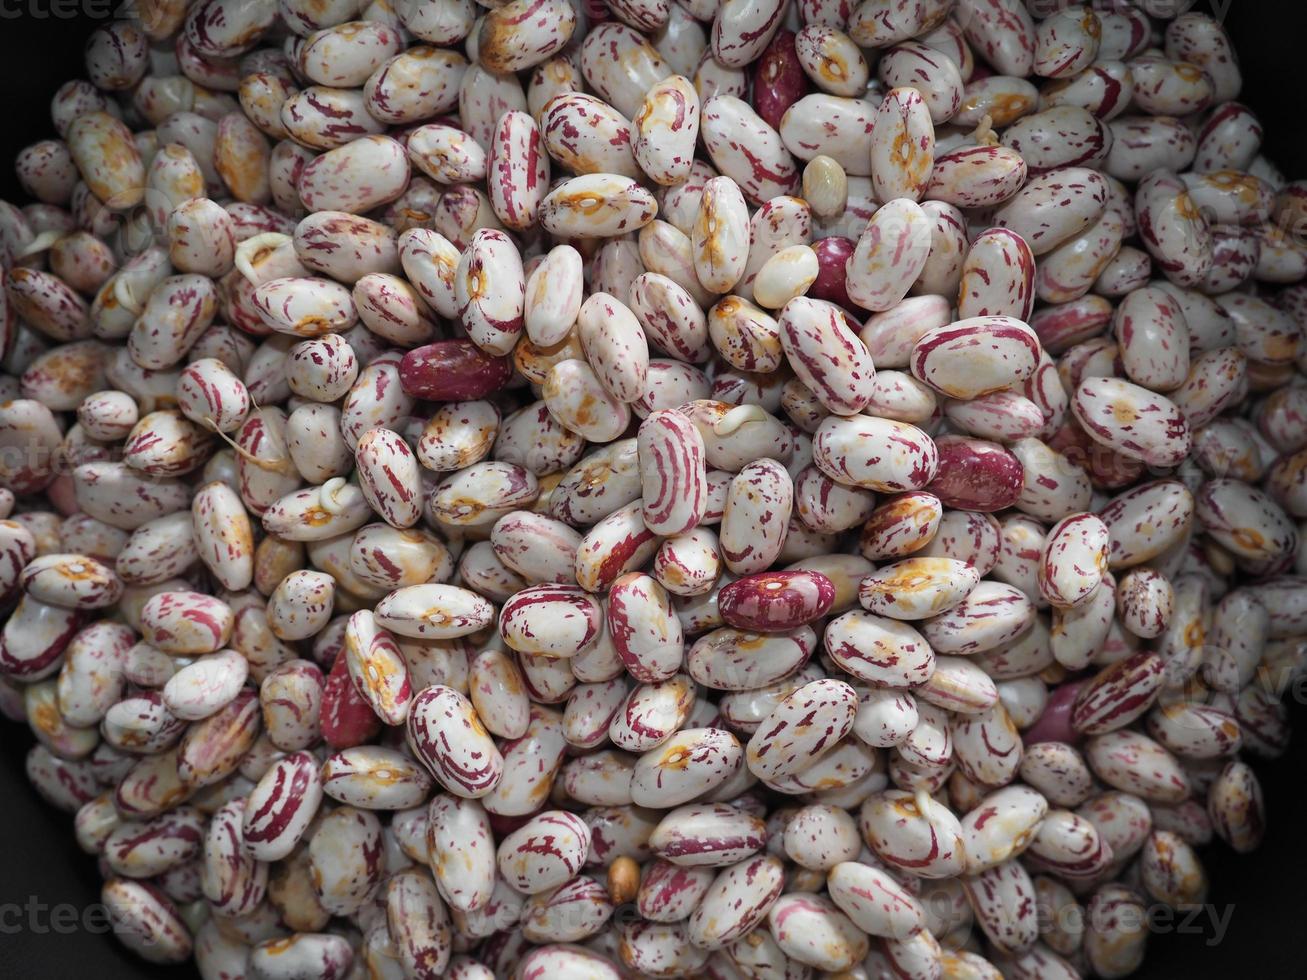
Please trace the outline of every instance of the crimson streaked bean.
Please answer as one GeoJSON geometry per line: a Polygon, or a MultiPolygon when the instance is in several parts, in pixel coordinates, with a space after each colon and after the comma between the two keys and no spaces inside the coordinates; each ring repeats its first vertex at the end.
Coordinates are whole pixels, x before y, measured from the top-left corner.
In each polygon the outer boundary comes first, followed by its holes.
{"type": "Polygon", "coordinates": [[[1034,332],[1018,320],[1004,316],[990,316],[959,321],[947,327],[938,327],[928,331],[918,339],[912,350],[911,365],[914,375],[953,398],[970,399],[1022,383],[1032,375],[1038,366],[1039,344],[1034,332]]]}
{"type": "Polygon", "coordinates": [[[308,752],[296,752],[275,763],[261,779],[245,803],[243,822],[243,837],[249,853],[260,861],[278,860],[287,856],[303,836],[314,816],[322,797],[322,784],[317,760],[308,752]]]}
{"type": "Polygon", "coordinates": [[[114,933],[123,944],[147,961],[157,963],[179,963],[189,958],[193,949],[192,938],[187,926],[172,902],[151,884],[119,878],[112,878],[106,881],[101,891],[101,900],[106,908],[114,933]]]}
{"type": "Polygon", "coordinates": [[[793,193],[798,183],[798,169],[776,130],[761,119],[748,104],[731,95],[715,95],[704,102],[701,115],[701,134],[711,159],[721,173],[735,180],[747,198],[756,203],[761,204],[777,196],[793,193]]]}
{"type": "Polygon", "coordinates": [[[642,514],[645,526],[655,534],[671,537],[690,531],[701,521],[706,505],[707,478],[703,439],[696,427],[680,413],[665,410],[651,413],[640,425],[637,449],[639,454],[642,490],[642,514]]]}
{"type": "Polygon", "coordinates": [[[469,590],[450,585],[432,583],[403,587],[388,594],[375,608],[377,624],[402,636],[420,639],[450,639],[476,632],[494,619],[494,610],[489,602],[469,590]]]}
{"type": "Polygon", "coordinates": [[[1047,801],[1037,792],[1025,786],[1012,785],[991,793],[961,819],[961,830],[966,849],[968,870],[973,873],[996,867],[1026,850],[1033,842],[1048,811],[1047,801]]]}
{"type": "MultiPolygon", "coordinates": [[[[352,696],[341,707],[348,710],[360,724],[371,725],[376,719],[369,719],[359,706],[359,699],[371,710],[384,717],[402,717],[407,709],[413,688],[421,689],[434,683],[448,683],[466,691],[466,651],[459,641],[417,641],[397,638],[376,626],[374,617],[370,622],[366,610],[360,610],[349,620],[344,621],[340,637],[345,648],[337,658],[337,673],[350,678],[350,686],[341,685],[352,696]]],[[[333,620],[333,627],[342,620],[333,620]]]]}
{"type": "Polygon", "coordinates": [[[1147,801],[1168,804],[1179,803],[1189,796],[1191,789],[1188,777],[1168,751],[1143,734],[1128,730],[1118,730],[1091,738],[1085,745],[1086,758],[1092,770],[1101,780],[1118,789],[1136,794],[1147,801]]]}
{"type": "Polygon", "coordinates": [[[881,492],[921,490],[934,478],[938,465],[938,453],[932,439],[921,430],[909,424],[865,416],[840,417],[832,416],[822,422],[813,439],[814,464],[835,481],[881,492]]]}
{"type": "Polygon", "coordinates": [[[1106,206],[1108,187],[1102,176],[1095,171],[1077,167],[1069,167],[1032,178],[1019,192],[1000,207],[993,217],[997,226],[1010,229],[1022,237],[1036,256],[1043,255],[1086,228],[1099,218],[1106,206]]]}
{"type": "Polygon", "coordinates": [[[1189,452],[1190,432],[1185,418],[1170,399],[1118,378],[1088,377],[1081,382],[1072,399],[1072,408],[1077,418],[1094,439],[1132,459],[1140,459],[1150,464],[1163,467],[1177,465],[1189,452]]]}
{"type": "Polygon", "coordinates": [[[691,804],[669,811],[649,836],[648,845],[654,853],[676,865],[690,867],[724,867],[735,864],[762,848],[765,842],[765,828],[762,820],[727,804],[691,804]]]}
{"type": "Polygon", "coordinates": [[[1073,166],[1100,167],[1112,144],[1113,137],[1107,125],[1090,111],[1078,105],[1064,103],[1050,106],[1042,111],[1022,118],[1006,129],[1003,134],[1003,145],[1019,152],[1032,174],[1041,174],[1073,166]],[[1049,131],[1058,132],[1058,140],[1047,140],[1049,131]]]}
{"type": "Polygon", "coordinates": [[[498,849],[498,864],[500,872],[511,886],[525,894],[534,895],[567,882],[580,870],[590,843],[591,831],[579,817],[563,811],[547,811],[534,818],[518,830],[504,839],[498,849]]]}
{"type": "Polygon", "coordinates": [[[993,948],[1000,953],[1013,953],[1022,951],[1034,945],[1038,938],[1038,915],[1031,910],[1035,903],[1035,889],[1029,874],[1021,863],[1010,861],[984,871],[975,876],[963,879],[963,885],[979,925],[993,948]]]}
{"type": "Polygon", "coordinates": [[[815,759],[823,750],[839,741],[852,725],[857,706],[857,696],[849,686],[835,681],[818,681],[807,685],[787,697],[764,721],[749,743],[746,758],[749,767],[759,778],[772,779],[801,770],[815,759]]]}
{"type": "Polygon", "coordinates": [[[418,757],[444,787],[456,795],[473,799],[482,797],[493,790],[503,773],[504,760],[481,725],[470,702],[451,687],[434,686],[419,692],[411,703],[407,718],[409,743],[418,757]]]}
{"type": "Polygon", "coordinates": [[[139,318],[127,338],[127,349],[133,361],[142,368],[159,370],[171,367],[178,362],[211,324],[217,311],[217,294],[212,282],[202,275],[189,274],[168,277],[152,290],[139,318]]]}
{"type": "Polygon", "coordinates": [[[301,263],[311,271],[321,273],[349,285],[368,273],[396,272],[399,265],[395,232],[380,223],[339,211],[315,212],[301,220],[294,230],[294,249],[301,263]]]}
{"type": "Polygon", "coordinates": [[[1122,626],[1137,637],[1151,638],[1164,632],[1173,612],[1174,593],[1170,583],[1165,576],[1152,569],[1142,568],[1128,571],[1117,585],[1117,613],[1122,626]]]}
{"type": "Polygon", "coordinates": [[[923,627],[923,633],[937,652],[959,654],[981,653],[990,650],[1007,641],[1017,638],[1031,626],[1035,613],[1032,601],[1021,591],[1003,583],[984,581],[979,584],[958,604],[936,618],[927,621],[923,627]]]}
{"type": "Polygon", "coordinates": [[[869,797],[861,806],[859,824],[864,840],[878,857],[893,868],[900,868],[920,877],[931,879],[951,877],[966,867],[961,825],[949,810],[922,794],[915,795],[899,790],[889,790],[869,797]]]}
{"type": "Polygon", "coordinates": [[[750,574],[767,568],[776,560],[782,547],[793,501],[793,484],[788,474],[777,461],[769,459],[763,459],[747,465],[731,480],[719,533],[720,549],[726,567],[735,574],[750,574]]]}
{"type": "Polygon", "coordinates": [[[925,270],[931,247],[931,219],[918,205],[908,199],[896,199],[876,210],[859,239],[853,255],[848,259],[846,287],[850,299],[859,306],[877,312],[890,310],[904,298],[908,286],[925,270]]]}
{"type": "Polygon", "coordinates": [[[1234,480],[1218,479],[1206,482],[1196,495],[1196,514],[1207,533],[1236,555],[1245,559],[1274,559],[1296,547],[1297,532],[1281,508],[1259,490],[1234,480]]]}
{"type": "Polygon", "coordinates": [[[938,470],[927,488],[947,506],[973,511],[992,512],[1014,504],[1019,500],[1024,478],[1024,466],[1015,454],[996,443],[960,436],[945,436],[937,440],[938,470]]]}
{"type": "Polygon", "coordinates": [[[594,642],[602,626],[603,617],[599,604],[589,593],[577,586],[557,585],[539,585],[520,591],[505,602],[499,617],[499,634],[511,648],[530,654],[554,657],[569,657],[577,654],[594,642]]]}
{"type": "Polygon", "coordinates": [[[396,809],[421,803],[430,788],[430,781],[425,772],[405,756],[392,750],[369,747],[359,747],[345,750],[329,758],[323,765],[323,781],[325,794],[350,805],[372,809],[396,809]]]}
{"type": "Polygon", "coordinates": [[[810,895],[789,893],[776,900],[768,914],[768,921],[778,944],[787,955],[800,963],[828,971],[844,970],[862,961],[868,951],[869,939],[830,899],[818,894],[810,895]]]}

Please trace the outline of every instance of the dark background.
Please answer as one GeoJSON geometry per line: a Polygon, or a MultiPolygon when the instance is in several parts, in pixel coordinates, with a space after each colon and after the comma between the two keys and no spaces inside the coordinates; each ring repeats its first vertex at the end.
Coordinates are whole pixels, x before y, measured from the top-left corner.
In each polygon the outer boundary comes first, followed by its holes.
{"type": "MultiPolygon", "coordinates": [[[[1209,902],[1219,910],[1233,905],[1226,932],[1218,944],[1206,915],[1192,927],[1198,934],[1160,933],[1150,938],[1149,955],[1137,977],[1286,977],[1307,975],[1297,948],[1307,896],[1307,796],[1301,792],[1304,751],[1301,734],[1286,758],[1272,762],[1254,761],[1265,791],[1269,830],[1262,849],[1250,855],[1236,855],[1218,841],[1200,852],[1211,880],[1209,902]]],[[[72,836],[71,817],[42,804],[26,781],[23,759],[33,739],[23,728],[0,720],[0,978],[70,978],[91,967],[99,980],[138,977],[194,977],[192,968],[161,968],[142,963],[106,935],[79,929],[58,934],[28,929],[27,903],[72,904],[80,910],[98,901],[99,879],[93,859],[80,852],[72,836]]],[[[0,0],[0,197],[20,205],[26,201],[12,173],[12,157],[24,145],[54,135],[49,119],[49,99],[62,81],[83,76],[81,42],[109,8],[107,0],[0,0]]],[[[1241,57],[1246,85],[1240,98],[1258,113],[1266,129],[1264,150],[1290,178],[1307,176],[1307,132],[1302,122],[1305,97],[1303,40],[1307,35],[1307,3],[1220,0],[1217,13],[1228,6],[1225,21],[1241,57]]],[[[1296,729],[1307,723],[1302,699],[1289,698],[1296,729]]],[[[49,910],[40,913],[48,926],[49,910]]]]}

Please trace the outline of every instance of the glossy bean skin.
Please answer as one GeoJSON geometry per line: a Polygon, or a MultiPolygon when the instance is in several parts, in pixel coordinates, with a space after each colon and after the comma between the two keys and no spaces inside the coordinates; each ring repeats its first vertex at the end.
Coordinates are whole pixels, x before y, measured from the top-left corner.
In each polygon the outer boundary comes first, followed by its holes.
{"type": "Polygon", "coordinates": [[[1112,139],[1109,128],[1088,110],[1076,105],[1062,104],[1019,120],[1006,130],[1003,137],[1004,144],[1020,153],[1032,173],[1041,173],[1067,166],[1098,166],[1107,154],[1112,139]],[[1063,137],[1050,146],[1040,138],[1048,130],[1058,131],[1063,137]]]}
{"type": "Polygon", "coordinates": [[[939,462],[935,477],[928,487],[946,505],[974,511],[991,512],[1010,505],[1018,498],[1025,468],[1016,456],[995,443],[963,437],[944,437],[936,442],[939,462]]]}
{"type": "Polygon", "coordinates": [[[911,491],[923,489],[935,475],[938,465],[938,452],[929,436],[914,426],[866,417],[841,418],[833,416],[822,422],[814,438],[814,464],[835,481],[881,492],[911,491]]]}
{"type": "Polygon", "coordinates": [[[704,594],[713,588],[721,571],[721,561],[716,536],[710,529],[700,528],[688,533],[668,539],[659,546],[654,558],[653,575],[667,591],[679,596],[695,596],[704,594]]]}
{"type": "Polygon", "coordinates": [[[243,821],[243,836],[250,853],[260,860],[275,860],[289,854],[304,833],[322,797],[322,786],[317,763],[308,753],[300,752],[291,755],[272,766],[260,781],[246,803],[243,821]]]}
{"type": "Polygon", "coordinates": [[[654,853],[678,866],[693,867],[723,867],[734,863],[761,849],[765,840],[765,826],[760,819],[724,804],[690,804],[671,811],[657,824],[647,842],[654,853]]]}
{"type": "Polygon", "coordinates": [[[802,668],[811,655],[815,645],[815,634],[808,628],[799,627],[782,633],[765,633],[723,626],[700,637],[688,651],[685,667],[690,676],[708,688],[723,690],[744,690],[782,681],[802,668]]]}
{"type": "Polygon", "coordinates": [[[115,932],[128,947],[149,961],[159,963],[178,963],[188,958],[193,948],[190,932],[171,901],[151,885],[122,878],[110,878],[101,890],[101,899],[105,905],[115,932]]]}
{"type": "Polygon", "coordinates": [[[854,415],[867,405],[870,391],[869,387],[875,372],[865,347],[850,328],[843,314],[832,304],[797,297],[785,305],[778,324],[782,346],[799,379],[805,383],[828,410],[839,415],[854,415]]]}
{"type": "Polygon", "coordinates": [[[694,222],[691,229],[691,240],[696,274],[703,287],[717,294],[728,292],[744,274],[748,247],[748,210],[739,186],[731,177],[714,177],[705,182],[694,222]]]}
{"type": "Polygon", "coordinates": [[[1007,229],[990,229],[980,234],[973,242],[963,266],[959,298],[959,313],[967,317],[989,315],[1008,315],[1020,320],[1028,320],[1034,304],[1034,258],[1029,246],[1023,238],[1007,229]]]}
{"type": "Polygon", "coordinates": [[[495,882],[495,867],[489,818],[477,802],[441,794],[432,799],[427,811],[425,843],[440,894],[455,909],[469,911],[484,907],[490,901],[495,882]]]}
{"type": "Polygon", "coordinates": [[[372,810],[405,808],[422,799],[431,785],[425,773],[412,760],[393,750],[361,746],[346,749],[329,756],[322,768],[324,794],[349,806],[372,810]]]}
{"type": "Polygon", "coordinates": [[[501,843],[498,852],[498,863],[501,873],[512,887],[526,894],[535,894],[565,882],[580,869],[590,842],[590,831],[586,824],[573,814],[560,811],[547,811],[533,819],[501,843]],[[540,854],[538,848],[546,839],[552,843],[548,854],[540,854]]]}
{"type": "Polygon", "coordinates": [[[554,657],[571,657],[582,651],[596,639],[604,619],[598,603],[582,589],[576,586],[543,586],[531,587],[518,592],[505,603],[499,618],[500,635],[511,648],[530,654],[554,657]]]}
{"type": "Polygon", "coordinates": [[[765,632],[781,632],[796,628],[820,617],[830,608],[835,596],[833,583],[819,572],[799,572],[749,576],[732,583],[719,593],[718,604],[724,619],[734,627],[765,632]]]}
{"type": "Polygon", "coordinates": [[[482,228],[474,232],[454,274],[455,297],[460,313],[469,326],[469,338],[484,352],[493,356],[508,355],[523,329],[525,275],[517,248],[504,233],[492,228],[482,228]]]}
{"type": "Polygon", "coordinates": [[[909,558],[884,567],[864,578],[859,587],[859,599],[864,608],[876,614],[903,620],[921,619],[943,612],[963,599],[979,581],[979,575],[972,566],[956,559],[946,558],[909,558]]]}
{"type": "Polygon", "coordinates": [[[1036,256],[1044,254],[1085,228],[1100,216],[1107,203],[1107,184],[1096,171],[1073,167],[1062,171],[1056,171],[1033,179],[1016,195],[999,208],[995,216],[997,225],[1015,231],[1025,239],[1036,256]]]}
{"type": "Polygon", "coordinates": [[[547,229],[557,234],[598,235],[625,230],[637,230],[654,219],[656,205],[651,195],[629,178],[611,174],[592,174],[572,178],[557,186],[545,196],[540,207],[540,222],[547,229]],[[601,202],[598,208],[593,207],[594,200],[601,202]]]}
{"type": "Polygon", "coordinates": [[[672,609],[669,595],[648,575],[632,573],[618,578],[609,591],[607,606],[607,622],[615,651],[629,673],[642,683],[655,683],[670,679],[680,666],[682,628],[672,609]]]}
{"type": "Polygon", "coordinates": [[[456,691],[442,687],[434,687],[418,693],[409,709],[407,725],[414,750],[439,782],[456,795],[471,799],[479,798],[490,792],[498,782],[503,772],[503,759],[479,721],[470,703],[456,691]],[[446,741],[440,737],[452,732],[458,733],[455,739],[446,741]]]}
{"type": "Polygon", "coordinates": [[[650,414],[640,426],[637,448],[640,457],[642,492],[642,513],[646,527],[659,535],[674,536],[688,531],[701,521],[706,504],[706,463],[702,437],[695,426],[677,412],[659,411],[650,414]]]}
{"type": "Polygon", "coordinates": [[[961,827],[951,813],[943,813],[925,804],[920,805],[908,794],[897,790],[871,795],[863,805],[858,819],[864,838],[876,855],[892,867],[914,867],[929,878],[946,877],[963,861],[961,827]],[[897,816],[903,820],[904,833],[885,832],[897,816]],[[933,838],[939,845],[932,849],[929,844],[933,838]]]}
{"type": "Polygon", "coordinates": [[[400,724],[406,719],[413,695],[411,682],[395,637],[377,623],[377,618],[365,609],[351,615],[345,629],[344,654],[348,672],[357,690],[382,720],[390,724],[400,724]]]}
{"type": "Polygon", "coordinates": [[[800,689],[780,704],[750,741],[746,759],[751,770],[762,778],[773,778],[791,773],[804,766],[826,745],[839,740],[851,725],[856,708],[856,697],[848,686],[833,682],[817,682],[800,689]],[[792,729],[798,720],[810,712],[822,719],[824,725],[813,732],[805,725],[792,729]]]}
{"type": "Polygon", "coordinates": [[[878,312],[888,310],[895,306],[906,293],[903,284],[916,278],[925,267],[930,248],[930,230],[927,215],[919,206],[907,199],[899,199],[883,206],[874,213],[847,263],[846,289],[850,298],[861,307],[878,312]]]}
{"type": "Polygon", "coordinates": [[[797,186],[798,172],[778,133],[766,123],[745,103],[734,96],[719,95],[706,100],[702,108],[700,127],[704,142],[714,163],[723,174],[734,179],[749,200],[760,203],[791,192],[797,186]],[[750,155],[763,162],[761,168],[749,162],[750,155]]]}
{"type": "Polygon", "coordinates": [[[1087,378],[1078,388],[1072,404],[1077,417],[1095,439],[1129,456],[1160,466],[1173,465],[1187,454],[1191,437],[1185,419],[1168,399],[1129,382],[1110,378],[1087,378]]]}
{"type": "Polygon", "coordinates": [[[957,398],[970,399],[1026,381],[1038,367],[1039,345],[1033,332],[1018,320],[1004,316],[963,320],[945,328],[936,328],[923,335],[912,348],[911,365],[914,375],[943,392],[957,398]],[[960,373],[955,366],[956,351],[966,348],[969,371],[960,373]],[[986,339],[976,344],[980,335],[986,339]]]}

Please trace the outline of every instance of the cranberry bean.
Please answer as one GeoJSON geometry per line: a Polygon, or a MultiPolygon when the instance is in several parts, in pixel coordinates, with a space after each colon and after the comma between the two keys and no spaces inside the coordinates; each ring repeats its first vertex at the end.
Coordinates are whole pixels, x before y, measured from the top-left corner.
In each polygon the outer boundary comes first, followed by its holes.
{"type": "Polygon", "coordinates": [[[735,864],[762,848],[766,838],[765,828],[762,820],[734,807],[724,804],[690,804],[671,811],[659,822],[648,839],[648,845],[655,854],[679,866],[692,867],[724,867],[735,864]]]}
{"type": "Polygon", "coordinates": [[[475,710],[466,698],[448,687],[434,686],[419,692],[410,705],[407,720],[408,737],[414,752],[437,780],[451,793],[469,799],[481,798],[494,789],[504,772],[504,760],[477,718],[475,710]]]}
{"type": "MultiPolygon", "coordinates": [[[[677,74],[662,80],[649,89],[632,121],[634,132],[628,138],[635,161],[643,172],[659,184],[672,186],[689,177],[693,158],[693,147],[699,131],[700,100],[697,91],[683,75],[677,74]]],[[[609,167],[610,172],[625,173],[609,167]]]]}
{"type": "Polygon", "coordinates": [[[746,576],[724,587],[718,594],[718,605],[722,616],[728,624],[741,629],[762,632],[784,632],[818,619],[829,609],[835,598],[834,586],[825,576],[815,572],[794,571],[746,576]]]}
{"type": "Polygon", "coordinates": [[[1115,378],[1090,377],[1080,382],[1072,401],[1072,408],[1077,418],[1094,439],[1130,458],[1140,459],[1149,464],[1166,467],[1175,465],[1187,455],[1190,444],[1190,431],[1184,418],[1170,400],[1132,383],[1115,378]]]}
{"type": "Polygon", "coordinates": [[[761,778],[774,779],[800,770],[813,761],[824,749],[837,743],[851,727],[857,706],[857,696],[849,686],[836,681],[818,681],[801,688],[782,702],[762,724],[749,743],[746,758],[749,769],[761,778]]]}

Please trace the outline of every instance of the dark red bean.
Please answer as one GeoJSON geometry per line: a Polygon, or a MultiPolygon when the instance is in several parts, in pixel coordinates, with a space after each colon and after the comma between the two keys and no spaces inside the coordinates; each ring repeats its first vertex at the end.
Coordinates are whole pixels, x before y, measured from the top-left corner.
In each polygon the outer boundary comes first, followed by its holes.
{"type": "Polygon", "coordinates": [[[1071,715],[1073,706],[1081,690],[1088,683],[1087,679],[1062,684],[1052,689],[1044,710],[1034,724],[1023,733],[1023,742],[1027,745],[1050,741],[1077,744],[1084,737],[1071,726],[1071,715]]]}
{"type": "Polygon", "coordinates": [[[860,309],[849,298],[846,287],[846,267],[848,258],[853,254],[856,244],[853,240],[840,236],[831,236],[813,243],[812,247],[817,256],[819,267],[818,275],[806,294],[811,297],[834,303],[852,311],[860,309]]]}
{"type": "Polygon", "coordinates": [[[797,55],[795,32],[780,29],[754,65],[753,89],[753,108],[769,126],[779,131],[781,119],[790,106],[809,93],[811,87],[797,55]]]}
{"type": "Polygon", "coordinates": [[[336,750],[358,746],[372,741],[382,729],[381,720],[357,690],[348,671],[345,653],[343,648],[338,654],[323,687],[320,717],[320,726],[324,741],[336,750]]]}
{"type": "Polygon", "coordinates": [[[483,398],[502,389],[512,376],[512,358],[507,356],[498,357],[485,353],[469,340],[440,341],[411,350],[403,356],[400,366],[401,385],[407,394],[424,400],[441,402],[471,400],[483,398]]]}
{"type": "Polygon", "coordinates": [[[718,610],[730,626],[754,632],[785,632],[814,621],[830,610],[835,598],[835,587],[828,577],[815,571],[795,570],[748,575],[723,587],[718,594],[718,610]]]}
{"type": "Polygon", "coordinates": [[[500,840],[521,828],[543,812],[548,803],[545,803],[528,814],[518,815],[504,815],[492,813],[488,813],[490,825],[496,840],[500,840]]]}
{"type": "Polygon", "coordinates": [[[1014,505],[1022,490],[1024,469],[1019,459],[1001,445],[989,441],[964,437],[948,436],[936,440],[939,459],[937,474],[927,490],[939,497],[945,506],[972,511],[993,512],[1014,505]]]}

